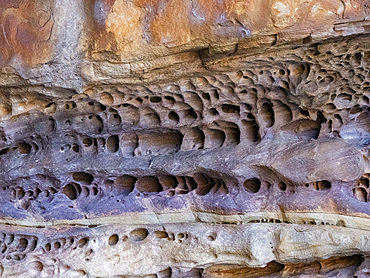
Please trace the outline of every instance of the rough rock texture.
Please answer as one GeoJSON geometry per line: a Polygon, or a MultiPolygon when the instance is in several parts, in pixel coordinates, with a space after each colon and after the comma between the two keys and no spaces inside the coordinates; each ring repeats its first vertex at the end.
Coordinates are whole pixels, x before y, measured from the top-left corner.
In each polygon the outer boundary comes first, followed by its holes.
{"type": "Polygon", "coordinates": [[[263,277],[370,277],[370,107],[370,0],[279,0],[63,0],[7,0],[0,3],[0,273],[4,277],[263,277]]]}

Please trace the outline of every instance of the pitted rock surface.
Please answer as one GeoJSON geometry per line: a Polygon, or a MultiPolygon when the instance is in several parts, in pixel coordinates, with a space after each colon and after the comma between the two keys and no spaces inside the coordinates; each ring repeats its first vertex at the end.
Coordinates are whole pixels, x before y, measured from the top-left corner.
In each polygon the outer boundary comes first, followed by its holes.
{"type": "Polygon", "coordinates": [[[0,276],[5,277],[338,277],[370,277],[370,166],[369,162],[370,126],[370,4],[367,0],[345,1],[239,1],[235,0],[215,1],[142,1],[101,0],[91,1],[8,1],[0,4],[0,188],[0,276]]]}

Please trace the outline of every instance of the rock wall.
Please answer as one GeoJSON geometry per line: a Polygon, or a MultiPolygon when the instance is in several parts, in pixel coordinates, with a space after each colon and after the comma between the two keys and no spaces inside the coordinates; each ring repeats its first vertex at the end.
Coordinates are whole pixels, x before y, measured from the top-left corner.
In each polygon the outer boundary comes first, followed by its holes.
{"type": "Polygon", "coordinates": [[[9,0],[0,2],[0,228],[0,276],[5,277],[252,277],[370,277],[370,165],[369,161],[370,125],[370,2],[366,0],[319,1],[303,0],[286,1],[266,0],[90,0],[86,1],[66,0],[9,0]]]}

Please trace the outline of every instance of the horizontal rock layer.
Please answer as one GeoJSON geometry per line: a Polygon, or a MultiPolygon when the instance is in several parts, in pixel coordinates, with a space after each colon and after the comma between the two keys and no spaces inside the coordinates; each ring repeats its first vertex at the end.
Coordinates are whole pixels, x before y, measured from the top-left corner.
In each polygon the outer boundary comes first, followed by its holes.
{"type": "Polygon", "coordinates": [[[46,230],[42,228],[17,228],[2,226],[1,258],[5,261],[20,262],[25,268],[10,265],[2,268],[3,277],[16,277],[24,275],[34,275],[38,277],[49,277],[55,275],[62,277],[77,277],[86,275],[96,277],[122,275],[133,277],[149,274],[154,277],[252,277],[270,275],[277,275],[285,277],[301,277],[308,274],[317,277],[340,275],[349,277],[354,274],[366,274],[369,269],[363,267],[369,259],[359,254],[370,252],[368,231],[364,231],[338,227],[319,227],[303,225],[275,224],[258,224],[236,225],[219,224],[215,225],[203,224],[184,224],[174,224],[128,226],[116,225],[112,226],[66,227],[62,229],[52,228],[46,230]],[[334,256],[329,259],[321,259],[326,256],[334,256]],[[338,258],[338,253],[344,257],[338,258]]]}
{"type": "Polygon", "coordinates": [[[369,34],[370,7],[367,0],[304,1],[300,0],[288,1],[269,0],[268,2],[260,0],[226,0],[221,2],[216,0],[156,1],[93,0],[83,1],[70,0],[66,1],[56,0],[41,1],[23,0],[7,0],[0,5],[0,21],[2,28],[0,35],[1,50],[0,55],[0,84],[6,86],[14,86],[35,84],[50,87],[59,87],[77,90],[80,93],[86,85],[99,82],[134,82],[139,83],[146,79],[155,80],[190,74],[196,71],[202,71],[210,66],[209,61],[219,56],[241,54],[251,55],[295,45],[307,45],[324,39],[369,34]],[[163,78],[158,72],[163,73],[163,78]]]}

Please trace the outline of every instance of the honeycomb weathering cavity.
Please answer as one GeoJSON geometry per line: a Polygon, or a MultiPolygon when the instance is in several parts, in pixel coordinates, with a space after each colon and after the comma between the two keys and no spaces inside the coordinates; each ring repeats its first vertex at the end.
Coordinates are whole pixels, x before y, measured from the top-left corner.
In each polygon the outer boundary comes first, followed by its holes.
{"type": "Polygon", "coordinates": [[[370,166],[369,162],[370,126],[370,4],[366,1],[212,1],[102,1],[18,1],[12,0],[0,5],[0,61],[0,277],[206,277],[370,277],[370,166]]]}

